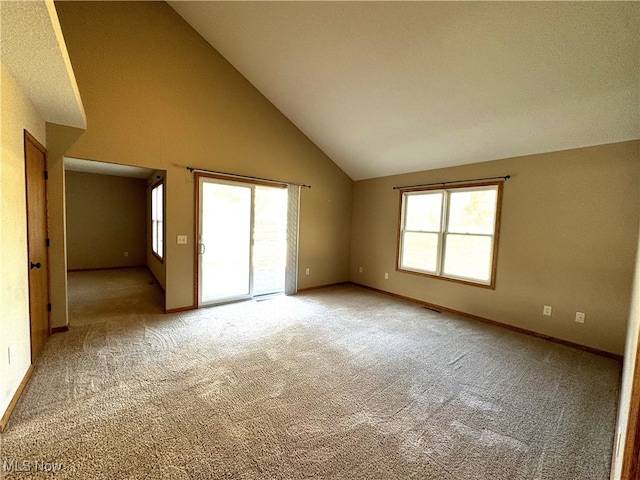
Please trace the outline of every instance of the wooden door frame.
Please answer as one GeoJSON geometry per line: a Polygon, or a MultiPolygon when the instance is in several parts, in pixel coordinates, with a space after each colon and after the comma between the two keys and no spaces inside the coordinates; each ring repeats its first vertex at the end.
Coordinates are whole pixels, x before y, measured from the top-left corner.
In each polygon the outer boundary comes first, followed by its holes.
{"type": "MultiPolygon", "coordinates": [[[[29,230],[29,196],[28,189],[27,144],[29,143],[42,153],[44,158],[44,194],[46,233],[46,238],[49,239],[48,196],[47,181],[48,160],[46,148],[31,134],[24,128],[24,145],[25,179],[25,196],[27,239],[27,253],[29,258],[30,247],[29,230]]],[[[30,281],[28,281],[29,299],[29,315],[31,362],[32,366],[35,361],[32,342],[32,332],[33,320],[31,317],[31,288],[30,281]]],[[[45,249],[46,254],[45,259],[47,270],[46,286],[47,290],[47,304],[50,305],[51,300],[49,251],[48,246],[45,249]]],[[[51,323],[51,313],[49,308],[47,314],[47,335],[50,336],[52,332],[51,323]]],[[[28,270],[27,277],[28,279],[30,274],[28,270]]]]}
{"type": "Polygon", "coordinates": [[[623,455],[622,457],[621,480],[636,480],[640,479],[640,398],[640,344],[639,342],[633,373],[629,410],[623,455]]]}

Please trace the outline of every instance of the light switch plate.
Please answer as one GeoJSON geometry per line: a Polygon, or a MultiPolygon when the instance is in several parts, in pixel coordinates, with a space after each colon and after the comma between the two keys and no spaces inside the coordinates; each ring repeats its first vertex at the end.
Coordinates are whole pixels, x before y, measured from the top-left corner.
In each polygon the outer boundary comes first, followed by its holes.
{"type": "Polygon", "coordinates": [[[187,236],[185,235],[178,235],[177,238],[177,244],[187,244],[187,236]]]}

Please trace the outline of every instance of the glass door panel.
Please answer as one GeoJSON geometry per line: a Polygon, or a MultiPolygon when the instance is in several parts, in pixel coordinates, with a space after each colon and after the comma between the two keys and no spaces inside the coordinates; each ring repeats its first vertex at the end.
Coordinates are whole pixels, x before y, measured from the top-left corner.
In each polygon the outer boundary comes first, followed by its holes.
{"type": "Polygon", "coordinates": [[[285,283],[286,259],[287,250],[286,246],[287,224],[287,189],[256,186],[254,193],[253,267],[253,295],[260,295],[283,292],[285,283]]]}
{"type": "Polygon", "coordinates": [[[204,305],[248,297],[251,293],[250,277],[251,263],[252,188],[250,187],[216,183],[202,179],[200,187],[201,196],[200,203],[200,256],[199,283],[200,305],[204,305]]]}

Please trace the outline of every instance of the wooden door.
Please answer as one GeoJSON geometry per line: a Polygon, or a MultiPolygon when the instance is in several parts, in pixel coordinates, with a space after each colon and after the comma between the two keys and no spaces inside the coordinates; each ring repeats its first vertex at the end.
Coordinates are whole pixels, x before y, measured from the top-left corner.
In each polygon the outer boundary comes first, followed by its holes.
{"type": "Polygon", "coordinates": [[[49,310],[50,312],[49,295],[48,228],[46,184],[47,172],[46,150],[25,130],[24,144],[25,148],[25,165],[27,212],[28,263],[25,267],[29,273],[29,297],[31,348],[31,362],[34,363],[50,333],[49,310]]]}

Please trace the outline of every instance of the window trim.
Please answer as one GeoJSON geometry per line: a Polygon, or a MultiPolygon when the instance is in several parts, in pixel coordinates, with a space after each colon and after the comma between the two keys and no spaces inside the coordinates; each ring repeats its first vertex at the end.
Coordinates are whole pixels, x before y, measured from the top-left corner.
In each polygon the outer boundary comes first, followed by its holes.
{"type": "MultiPolygon", "coordinates": [[[[401,189],[399,191],[399,210],[397,230],[396,271],[431,278],[483,288],[495,290],[501,218],[503,188],[504,180],[483,182],[465,183],[453,185],[439,185],[401,189]],[[497,187],[496,212],[495,211],[493,242],[491,258],[491,270],[490,279],[487,283],[444,274],[444,272],[434,273],[407,269],[401,266],[402,238],[404,217],[404,199],[406,193],[436,191],[453,191],[461,189],[473,189],[483,187],[497,187]]],[[[443,210],[441,219],[443,226],[439,235],[440,239],[438,251],[438,266],[442,271],[443,265],[443,253],[446,246],[446,239],[449,210],[448,205],[443,210]]],[[[448,195],[444,195],[443,205],[448,204],[448,195]]]]}
{"type": "Polygon", "coordinates": [[[166,226],[166,188],[164,178],[161,178],[160,180],[150,185],[150,201],[149,205],[150,209],[149,219],[150,225],[150,246],[152,255],[161,263],[164,263],[166,243],[166,234],[165,230],[166,226]],[[153,195],[154,190],[162,185],[162,210],[163,216],[161,232],[162,234],[162,252],[158,253],[155,251],[153,242],[154,230],[153,205],[154,204],[153,195]]]}

